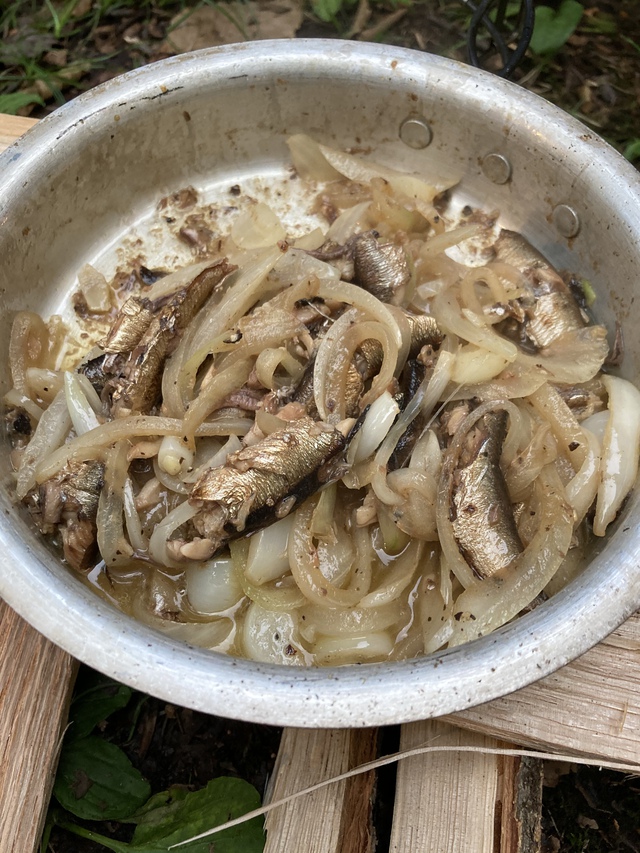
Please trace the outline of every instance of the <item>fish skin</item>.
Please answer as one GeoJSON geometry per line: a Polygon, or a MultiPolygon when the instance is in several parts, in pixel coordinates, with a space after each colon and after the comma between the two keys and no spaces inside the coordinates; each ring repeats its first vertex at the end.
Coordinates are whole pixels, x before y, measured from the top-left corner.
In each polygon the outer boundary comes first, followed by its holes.
{"type": "Polygon", "coordinates": [[[223,259],[200,273],[187,287],[181,289],[164,302],[159,313],[154,313],[150,323],[140,339],[131,351],[122,368],[120,379],[116,380],[112,398],[113,414],[117,417],[126,416],[132,413],[146,413],[156,404],[160,396],[163,364],[175,347],[185,328],[216,287],[236,267],[223,259]]]}
{"type": "Polygon", "coordinates": [[[451,501],[452,524],[455,538],[461,552],[476,575],[482,579],[492,576],[509,566],[524,549],[518,534],[505,481],[499,463],[507,426],[507,412],[500,411],[486,413],[476,424],[469,436],[469,442],[461,454],[459,465],[454,474],[451,501]]]}
{"type": "Polygon", "coordinates": [[[340,431],[326,424],[317,422],[309,417],[303,417],[274,432],[258,443],[244,448],[229,456],[225,465],[208,471],[194,484],[189,499],[192,505],[201,506],[202,510],[192,521],[198,533],[211,540],[216,552],[230,539],[243,533],[264,526],[285,515],[328,481],[328,474],[322,469],[346,446],[346,439],[340,431]],[[284,505],[287,511],[278,515],[278,509],[284,505]]]}
{"type": "Polygon", "coordinates": [[[354,282],[371,293],[383,302],[388,302],[392,301],[397,292],[402,290],[409,283],[411,276],[406,254],[403,248],[390,243],[379,244],[374,232],[364,232],[356,237],[353,244],[354,248],[354,282]]]}
{"type": "Polygon", "coordinates": [[[523,273],[529,292],[530,298],[520,300],[525,313],[524,324],[526,335],[538,349],[544,349],[563,334],[586,326],[587,322],[570,288],[551,264],[523,236],[503,228],[494,246],[498,259],[515,267],[523,273]]]}
{"type": "Polygon", "coordinates": [[[135,296],[130,296],[123,304],[117,317],[102,345],[106,353],[126,353],[130,351],[138,344],[153,320],[154,312],[148,300],[142,300],[135,296]]]}

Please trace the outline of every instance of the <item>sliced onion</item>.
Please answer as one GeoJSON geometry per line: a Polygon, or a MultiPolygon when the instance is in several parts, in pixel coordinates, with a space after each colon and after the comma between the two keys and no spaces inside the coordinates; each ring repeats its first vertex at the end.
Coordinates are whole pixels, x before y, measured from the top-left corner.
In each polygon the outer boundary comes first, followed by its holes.
{"type": "Polygon", "coordinates": [[[253,601],[244,617],[242,635],[243,651],[250,659],[267,663],[274,663],[288,665],[305,665],[305,654],[300,643],[297,630],[297,618],[295,614],[265,610],[253,601]]]}
{"type": "Polygon", "coordinates": [[[317,663],[325,665],[355,663],[361,663],[366,661],[383,660],[391,654],[394,644],[390,634],[380,631],[357,636],[321,637],[314,643],[311,649],[317,663]]]}
{"type": "Polygon", "coordinates": [[[4,397],[4,401],[7,407],[13,407],[23,409],[33,420],[37,422],[41,419],[44,410],[38,405],[28,396],[13,388],[4,397]]]}
{"type": "Polygon", "coordinates": [[[245,575],[251,583],[259,586],[269,581],[275,580],[289,571],[288,546],[289,537],[295,517],[291,514],[252,535],[249,540],[249,547],[245,575]]]}
{"type": "MultiPolygon", "coordinates": [[[[36,471],[44,465],[48,466],[56,451],[63,443],[71,428],[71,420],[64,391],[60,390],[50,405],[44,412],[28,445],[23,454],[17,476],[16,492],[19,499],[23,499],[36,484],[36,471]]],[[[57,472],[57,467],[38,482],[42,482],[57,472]]]]}
{"type": "Polygon", "coordinates": [[[286,238],[286,232],[282,224],[272,209],[266,203],[258,202],[244,211],[236,218],[231,227],[231,237],[238,247],[248,250],[262,249],[270,247],[286,238]]]}
{"type": "Polygon", "coordinates": [[[459,349],[451,378],[454,383],[461,385],[484,383],[498,376],[505,368],[509,362],[502,356],[472,344],[468,344],[459,349]]]}
{"type": "Polygon", "coordinates": [[[165,517],[160,523],[156,525],[151,536],[149,546],[149,553],[152,559],[158,564],[174,568],[183,569],[185,564],[177,561],[170,557],[167,551],[167,543],[174,531],[190,520],[200,511],[198,507],[194,507],[185,500],[169,513],[165,517]]]}
{"type": "Polygon", "coordinates": [[[231,608],[239,602],[243,596],[243,591],[237,579],[233,564],[233,560],[229,557],[221,557],[209,561],[203,564],[194,564],[187,567],[185,572],[187,596],[192,607],[200,613],[207,614],[221,613],[231,608]]]}
{"type": "Polygon", "coordinates": [[[367,200],[356,204],[340,213],[333,222],[329,228],[326,235],[326,240],[330,240],[341,245],[345,243],[350,237],[363,231],[367,226],[367,222],[366,215],[371,206],[371,201],[367,200]]]}
{"type": "Polygon", "coordinates": [[[192,466],[194,455],[192,451],[185,447],[184,443],[175,436],[163,436],[157,457],[158,465],[160,469],[171,476],[175,477],[182,473],[184,473],[192,466]]]}
{"type": "Polygon", "coordinates": [[[464,340],[503,358],[508,363],[514,362],[518,356],[519,351],[514,343],[498,335],[492,328],[487,326],[472,313],[466,309],[461,309],[457,301],[455,288],[449,288],[435,295],[432,305],[432,312],[438,323],[443,330],[456,335],[464,340]]]}
{"type": "MultiPolygon", "coordinates": [[[[108,422],[60,447],[64,436],[57,445],[59,449],[52,453],[48,452],[40,456],[36,466],[38,482],[41,483],[53,476],[70,461],[86,461],[103,457],[105,448],[117,441],[142,436],[181,435],[183,430],[183,421],[170,418],[143,415],[121,418],[108,422]]],[[[221,418],[216,421],[209,421],[198,428],[195,435],[212,436],[235,434],[245,436],[252,422],[245,418],[221,418]]],[[[64,393],[61,393],[66,413],[68,427],[65,433],[70,429],[71,423],[64,393]]]]}
{"type": "Polygon", "coordinates": [[[317,142],[305,134],[296,134],[288,137],[287,142],[294,167],[301,178],[322,181],[332,181],[340,179],[341,174],[328,163],[317,142]]]}
{"type": "Polygon", "coordinates": [[[127,442],[121,441],[108,451],[105,458],[104,485],[100,493],[96,519],[98,548],[107,567],[119,565],[129,560],[133,554],[133,549],[125,536],[124,527],[124,493],[128,467],[127,453],[128,449],[127,442]]]}
{"type": "Polygon", "coordinates": [[[78,272],[79,289],[83,296],[90,312],[96,314],[107,314],[111,309],[111,290],[104,275],[89,264],[85,264],[78,272]]]}
{"type": "Polygon", "coordinates": [[[357,442],[352,459],[350,452],[346,460],[357,464],[373,454],[387,434],[399,412],[399,406],[388,391],[384,391],[371,405],[360,430],[355,437],[351,444],[357,442]]]}
{"type": "Polygon", "coordinates": [[[618,377],[609,375],[602,378],[609,397],[608,405],[610,416],[603,440],[600,482],[598,489],[593,531],[596,536],[604,536],[607,527],[614,519],[637,477],[640,451],[640,391],[628,381],[618,377]]]}
{"type": "Polygon", "coordinates": [[[66,400],[73,426],[78,436],[83,435],[91,430],[101,426],[93,409],[90,405],[88,400],[80,383],[78,375],[65,370],[64,375],[64,391],[66,400]]]}

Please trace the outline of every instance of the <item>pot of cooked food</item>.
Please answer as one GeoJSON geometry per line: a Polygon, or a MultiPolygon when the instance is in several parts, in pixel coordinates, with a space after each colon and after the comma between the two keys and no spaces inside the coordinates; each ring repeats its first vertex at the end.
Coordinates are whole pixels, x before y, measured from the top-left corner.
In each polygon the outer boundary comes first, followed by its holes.
{"type": "Polygon", "coordinates": [[[292,726],[361,726],[395,723],[453,712],[501,696],[552,672],[600,641],[640,605],[637,475],[640,422],[638,379],[640,180],[630,164],[571,117],[513,84],[454,62],[392,47],[332,41],[278,41],[235,45],[170,59],[118,78],[60,108],[4,153],[0,178],[3,441],[0,593],[25,619],[80,660],[130,685],[173,702],[225,716],[292,726]]]}

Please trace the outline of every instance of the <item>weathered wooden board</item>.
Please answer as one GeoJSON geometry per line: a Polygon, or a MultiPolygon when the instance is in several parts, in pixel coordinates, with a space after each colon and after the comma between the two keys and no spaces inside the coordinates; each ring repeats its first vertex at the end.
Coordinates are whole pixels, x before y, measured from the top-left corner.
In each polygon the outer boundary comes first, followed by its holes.
{"type": "Polygon", "coordinates": [[[52,786],[63,729],[66,724],[70,697],[77,663],[66,653],[45,639],[0,601],[0,852],[5,853],[27,853],[37,848],[52,786]]]}
{"type": "MultiPolygon", "coordinates": [[[[274,810],[268,814],[266,822],[267,838],[265,853],[280,853],[284,851],[304,851],[308,853],[370,853],[372,846],[370,827],[371,800],[375,776],[371,771],[320,789],[274,810]]],[[[298,729],[284,729],[274,771],[269,800],[277,800],[364,763],[374,758],[376,753],[377,729],[358,730],[298,729]]]]}
{"type": "MultiPolygon", "coordinates": [[[[433,851],[440,853],[538,853],[541,840],[542,762],[530,759],[479,752],[431,753],[409,758],[399,762],[390,849],[390,853],[411,853],[433,851]]],[[[482,749],[511,746],[486,735],[466,731],[438,720],[403,725],[401,733],[400,749],[409,749],[426,744],[473,747],[482,749]]]]}

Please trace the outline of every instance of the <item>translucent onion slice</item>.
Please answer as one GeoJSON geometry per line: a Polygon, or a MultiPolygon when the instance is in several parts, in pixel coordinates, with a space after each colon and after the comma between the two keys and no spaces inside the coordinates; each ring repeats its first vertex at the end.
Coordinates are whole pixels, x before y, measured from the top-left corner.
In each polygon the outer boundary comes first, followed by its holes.
{"type": "Polygon", "coordinates": [[[221,557],[209,561],[203,564],[194,564],[187,567],[185,572],[187,596],[192,607],[201,614],[214,614],[226,611],[238,603],[243,596],[243,591],[237,579],[231,557],[221,557]]]}
{"type": "Polygon", "coordinates": [[[347,462],[359,463],[374,453],[384,439],[400,411],[398,404],[388,391],[384,391],[371,405],[360,430],[353,439],[352,444],[358,441],[351,460],[349,452],[347,462]]]}
{"type": "Polygon", "coordinates": [[[286,231],[274,211],[266,203],[258,202],[244,211],[236,218],[231,227],[231,237],[238,247],[248,250],[261,249],[271,247],[278,242],[286,238],[286,231]]]}
{"type": "Polygon", "coordinates": [[[288,546],[289,535],[293,526],[294,516],[290,515],[251,535],[249,545],[245,576],[251,583],[259,586],[266,582],[275,580],[289,571],[288,546]]]}
{"type": "Polygon", "coordinates": [[[253,601],[244,617],[242,632],[242,644],[244,653],[250,659],[267,663],[290,665],[305,665],[305,654],[300,643],[297,630],[297,618],[295,614],[265,610],[253,601]]]}
{"type": "MultiPolygon", "coordinates": [[[[64,452],[66,448],[60,448],[68,434],[72,424],[64,391],[61,390],[47,409],[43,412],[35,431],[21,459],[20,467],[17,474],[16,492],[19,499],[23,499],[36,484],[36,472],[44,465],[48,468],[56,450],[60,449],[64,452]]],[[[48,473],[38,482],[43,482],[58,471],[59,467],[53,467],[52,473],[48,473]]],[[[60,468],[67,461],[65,457],[60,468]]]]}
{"type": "MultiPolygon", "coordinates": [[[[152,416],[132,416],[108,422],[72,440],[60,447],[71,426],[64,392],[60,392],[63,406],[64,404],[66,421],[60,419],[60,406],[53,410],[50,419],[62,434],[56,445],[57,450],[39,454],[34,466],[37,470],[38,483],[41,483],[53,476],[70,461],[85,461],[102,458],[107,447],[119,440],[145,436],[182,435],[183,420],[152,416]]],[[[214,436],[234,434],[245,435],[251,426],[251,421],[244,418],[221,418],[216,421],[210,421],[200,426],[195,435],[214,436]]],[[[35,434],[29,446],[33,445],[35,434]]],[[[46,411],[51,411],[51,406],[46,411]]]]}
{"type": "Polygon", "coordinates": [[[501,373],[509,362],[502,356],[472,344],[467,344],[459,349],[451,378],[455,384],[464,385],[483,383],[493,379],[501,373]]]}
{"type": "Polygon", "coordinates": [[[384,660],[392,653],[394,642],[388,632],[380,631],[357,636],[321,637],[314,643],[311,649],[317,663],[325,665],[335,665],[378,660],[384,660]]]}
{"type": "Polygon", "coordinates": [[[85,264],[78,272],[78,277],[79,289],[83,296],[90,312],[96,314],[105,314],[109,312],[111,308],[111,290],[104,275],[89,264],[85,264]]]}
{"type": "Polygon", "coordinates": [[[604,435],[600,476],[593,529],[594,535],[603,536],[607,527],[614,519],[637,477],[640,451],[640,391],[628,381],[618,377],[607,375],[602,380],[609,396],[608,407],[611,415],[604,435]]]}
{"type": "Polygon", "coordinates": [[[181,569],[185,567],[185,563],[176,561],[167,553],[167,542],[176,530],[192,518],[200,511],[198,507],[191,506],[187,500],[166,515],[162,521],[156,525],[151,536],[149,546],[149,553],[152,559],[160,565],[181,569]]]}
{"type": "MultiPolygon", "coordinates": [[[[295,514],[295,522],[289,538],[289,561],[292,573],[297,585],[306,598],[314,602],[328,607],[343,606],[347,607],[356,605],[368,590],[371,576],[371,563],[360,564],[359,559],[353,570],[349,586],[343,589],[336,586],[327,579],[320,569],[316,558],[317,552],[310,530],[311,521],[315,505],[315,500],[308,500],[295,514]]],[[[355,530],[354,535],[359,535],[361,531],[355,530]]],[[[365,530],[365,535],[368,540],[368,534],[365,530]]]]}
{"type": "Polygon", "coordinates": [[[360,600],[359,607],[364,609],[376,608],[396,600],[407,587],[411,584],[424,550],[424,543],[417,540],[412,540],[402,553],[393,559],[384,575],[384,579],[380,586],[370,592],[360,600]]]}
{"type": "Polygon", "coordinates": [[[107,567],[123,564],[133,556],[133,549],[125,536],[124,525],[124,495],[128,466],[127,454],[129,445],[123,440],[109,450],[105,458],[104,485],[100,493],[96,519],[98,548],[107,567]]]}
{"type": "Polygon", "coordinates": [[[64,392],[73,426],[78,436],[83,435],[93,429],[97,428],[100,424],[93,409],[90,404],[80,383],[78,375],[65,370],[64,375],[64,392]]]}
{"type": "Polygon", "coordinates": [[[457,298],[456,288],[449,288],[440,292],[434,297],[432,305],[432,313],[443,330],[456,335],[464,340],[503,358],[508,363],[514,362],[518,356],[519,351],[516,345],[496,333],[492,328],[487,326],[472,312],[459,306],[457,298]]]}
{"type": "Polygon", "coordinates": [[[341,174],[328,163],[317,142],[305,134],[296,134],[288,137],[287,142],[294,167],[301,178],[322,181],[332,181],[341,179],[341,174]]]}
{"type": "Polygon", "coordinates": [[[380,177],[387,181],[394,191],[411,199],[418,200],[428,204],[432,203],[435,197],[448,186],[435,186],[426,182],[422,178],[368,161],[353,155],[319,144],[320,151],[328,163],[343,176],[360,183],[368,183],[372,178],[380,177]]]}
{"type": "Polygon", "coordinates": [[[583,426],[583,433],[586,441],[587,451],[582,465],[574,477],[565,487],[566,496],[574,511],[574,525],[580,524],[596,497],[600,481],[601,449],[599,440],[583,426]]]}
{"type": "Polygon", "coordinates": [[[4,401],[7,406],[25,410],[33,420],[37,422],[41,419],[44,410],[31,399],[31,397],[27,396],[14,387],[4,395],[4,401]]]}

